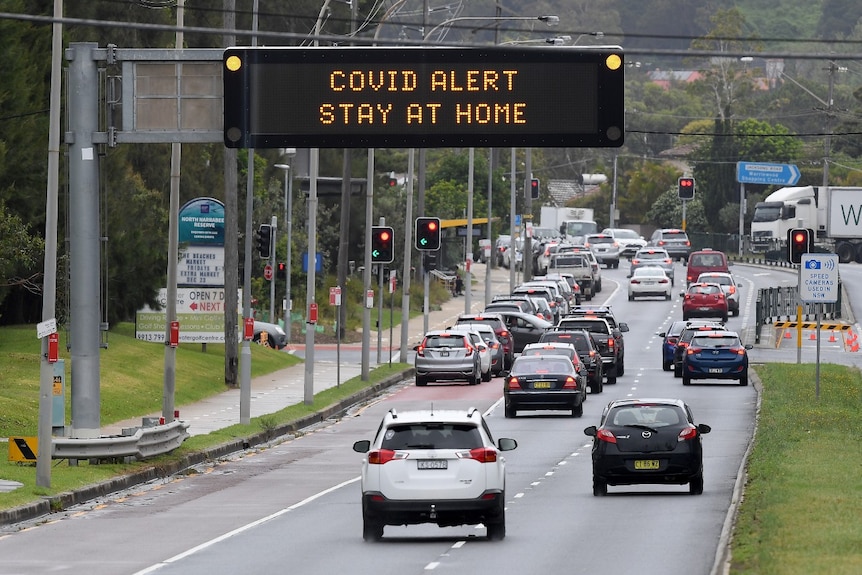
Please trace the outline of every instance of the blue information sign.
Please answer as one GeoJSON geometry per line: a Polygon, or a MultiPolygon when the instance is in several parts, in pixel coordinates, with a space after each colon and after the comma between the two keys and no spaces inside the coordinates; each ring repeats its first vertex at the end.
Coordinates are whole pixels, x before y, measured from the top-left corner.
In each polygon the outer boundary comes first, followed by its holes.
{"type": "Polygon", "coordinates": [[[800,177],[800,173],[796,165],[792,164],[762,163],[758,162],[737,162],[737,182],[742,183],[791,186],[797,183],[800,177]]]}

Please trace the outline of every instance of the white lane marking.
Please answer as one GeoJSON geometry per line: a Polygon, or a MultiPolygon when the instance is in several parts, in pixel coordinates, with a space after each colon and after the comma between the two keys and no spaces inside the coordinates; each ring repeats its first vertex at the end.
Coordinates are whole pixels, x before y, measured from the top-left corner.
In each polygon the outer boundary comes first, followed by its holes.
{"type": "Polygon", "coordinates": [[[205,542],[190,549],[135,573],[134,575],[142,575],[154,572],[163,567],[181,560],[220,542],[245,532],[255,527],[301,507],[321,497],[360,480],[360,477],[356,477],[310,496],[303,500],[267,516],[242,526],[229,532],[205,542]]]}

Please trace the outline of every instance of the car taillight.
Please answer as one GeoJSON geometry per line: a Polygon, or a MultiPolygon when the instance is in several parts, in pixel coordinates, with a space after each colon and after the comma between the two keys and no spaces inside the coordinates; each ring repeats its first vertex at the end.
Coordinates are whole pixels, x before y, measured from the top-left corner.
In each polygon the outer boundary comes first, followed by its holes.
{"type": "Polygon", "coordinates": [[[498,457],[497,451],[493,448],[482,447],[484,448],[477,448],[466,451],[460,451],[456,452],[456,456],[460,459],[472,459],[482,463],[493,463],[497,461],[498,457]]]}
{"type": "Polygon", "coordinates": [[[368,453],[368,463],[371,464],[382,464],[381,465],[393,460],[397,460],[406,459],[408,453],[404,452],[400,452],[386,449],[380,449],[368,453]]]}
{"type": "Polygon", "coordinates": [[[616,444],[617,442],[616,436],[608,430],[604,429],[600,429],[597,431],[596,438],[600,441],[604,441],[604,442],[616,444]]]}
{"type": "Polygon", "coordinates": [[[691,242],[687,240],[686,242],[685,240],[685,245],[688,246],[692,245],[689,243],[691,242]]]}
{"type": "Polygon", "coordinates": [[[658,283],[665,284],[669,283],[669,280],[665,278],[664,278],[658,281],[660,282],[658,283]]]}
{"type": "Polygon", "coordinates": [[[736,290],[735,286],[730,286],[728,290],[729,295],[730,294],[734,294],[736,291],[736,290]]]}
{"type": "Polygon", "coordinates": [[[513,376],[509,378],[507,384],[509,389],[520,389],[521,387],[518,378],[513,376]]]}
{"type": "Polygon", "coordinates": [[[636,265],[640,263],[640,260],[636,259],[633,259],[631,263],[634,265],[636,265]]]}
{"type": "Polygon", "coordinates": [[[663,240],[659,240],[657,244],[661,246],[666,244],[667,243],[663,240]]]}
{"type": "Polygon", "coordinates": [[[498,349],[500,346],[499,342],[492,342],[490,347],[493,349],[498,349]]]}
{"type": "Polygon", "coordinates": [[[746,354],[746,351],[744,347],[734,347],[730,349],[732,350],[731,351],[741,356],[746,354]]]}
{"type": "Polygon", "coordinates": [[[676,337],[668,337],[667,342],[670,345],[676,345],[678,341],[678,338],[676,337]]]}
{"type": "Polygon", "coordinates": [[[633,284],[640,284],[640,281],[636,279],[632,279],[630,283],[633,284]]]}
{"type": "Polygon", "coordinates": [[[688,347],[690,343],[686,342],[679,342],[678,345],[680,348],[684,349],[688,347]]]}
{"type": "Polygon", "coordinates": [[[468,343],[465,347],[465,351],[467,355],[470,355],[474,353],[475,349],[474,347],[469,344],[468,343]]]}
{"type": "Polygon", "coordinates": [[[613,338],[609,338],[608,341],[608,347],[610,348],[614,348],[615,344],[615,340],[613,338]]]}
{"type": "Polygon", "coordinates": [[[595,357],[597,354],[595,350],[591,350],[589,353],[590,357],[595,358],[595,357]]]}
{"type": "Polygon", "coordinates": [[[563,386],[564,389],[577,389],[577,383],[574,377],[568,376],[563,386]]]}
{"type": "Polygon", "coordinates": [[[671,264],[672,262],[670,258],[667,258],[663,260],[665,264],[671,264]]]}
{"type": "Polygon", "coordinates": [[[420,357],[424,357],[424,346],[420,345],[417,350],[416,354],[420,357]]]}
{"type": "Polygon", "coordinates": [[[686,351],[687,355],[692,355],[697,354],[702,352],[702,348],[696,348],[688,347],[686,351]]]}
{"type": "Polygon", "coordinates": [[[543,313],[540,312],[536,314],[538,318],[542,319],[546,319],[543,313]]]}
{"type": "Polygon", "coordinates": [[[508,338],[510,335],[508,331],[504,330],[502,331],[501,331],[499,335],[504,338],[508,338]]]}
{"type": "Polygon", "coordinates": [[[684,441],[691,440],[696,438],[698,434],[697,429],[689,426],[680,431],[678,437],[678,441],[684,441]]]}

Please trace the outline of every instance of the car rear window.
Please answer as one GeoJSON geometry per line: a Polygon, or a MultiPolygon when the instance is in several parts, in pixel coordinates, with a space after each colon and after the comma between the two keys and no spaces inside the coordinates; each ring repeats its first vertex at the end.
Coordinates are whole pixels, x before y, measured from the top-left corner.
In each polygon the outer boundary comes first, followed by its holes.
{"type": "Polygon", "coordinates": [[[694,285],[689,289],[689,293],[694,294],[702,294],[707,295],[720,293],[721,291],[720,287],[716,285],[712,284],[702,284],[698,285],[694,285]]]}
{"type": "Polygon", "coordinates": [[[569,373],[572,369],[572,364],[570,360],[565,360],[540,356],[523,356],[514,362],[512,369],[511,375],[555,374],[564,373],[569,373]]]}
{"type": "Polygon", "coordinates": [[[437,335],[427,336],[422,344],[426,348],[461,348],[466,347],[465,339],[463,335],[452,334],[450,335],[437,335]]]}
{"type": "Polygon", "coordinates": [[[667,240],[683,241],[687,241],[688,239],[686,232],[682,231],[663,231],[662,234],[662,239],[667,240]]]}
{"type": "Polygon", "coordinates": [[[738,346],[740,344],[738,337],[732,336],[697,336],[693,338],[691,343],[692,347],[707,348],[718,348],[738,346]]]}
{"type": "Polygon", "coordinates": [[[412,449],[472,449],[482,447],[483,443],[480,431],[476,426],[465,424],[435,423],[422,423],[416,424],[394,425],[386,429],[381,445],[383,449],[397,450],[412,449]]]}
{"type": "Polygon", "coordinates": [[[540,338],[540,342],[554,342],[569,343],[573,344],[578,351],[589,351],[591,348],[590,344],[585,333],[581,332],[567,332],[563,331],[557,332],[545,332],[540,338]]]}
{"type": "Polygon", "coordinates": [[[685,416],[679,408],[674,406],[637,405],[633,406],[618,407],[610,413],[608,418],[612,425],[620,426],[633,425],[643,425],[651,427],[661,427],[679,424],[685,420],[685,416]]]}

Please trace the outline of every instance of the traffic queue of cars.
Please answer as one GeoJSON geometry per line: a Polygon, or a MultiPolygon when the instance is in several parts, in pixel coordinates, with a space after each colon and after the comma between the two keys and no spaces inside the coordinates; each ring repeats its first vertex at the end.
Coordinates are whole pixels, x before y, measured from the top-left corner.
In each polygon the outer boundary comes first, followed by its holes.
{"type": "MultiPolygon", "coordinates": [[[[429,331],[415,350],[416,386],[424,386],[433,381],[464,381],[472,386],[502,376],[504,416],[511,419],[523,411],[566,410],[580,418],[588,394],[602,394],[604,384],[613,384],[625,373],[625,322],[618,321],[610,307],[582,304],[596,289],[595,282],[584,291],[571,273],[559,272],[519,285],[511,294],[496,297],[481,314],[461,314],[449,329],[429,331]]],[[[385,526],[430,523],[445,526],[484,524],[489,540],[502,540],[506,534],[505,505],[505,452],[517,448],[517,441],[506,437],[496,440],[479,410],[439,410],[431,409],[399,413],[389,410],[373,439],[356,441],[353,450],[364,454],[361,473],[363,536],[366,541],[380,541],[385,526]]],[[[704,489],[702,436],[711,432],[711,426],[696,421],[690,407],[681,399],[649,398],[643,399],[615,399],[605,405],[598,424],[583,429],[591,439],[592,495],[605,496],[609,486],[644,484],[688,485],[689,494],[700,495],[704,489]]],[[[748,386],[748,345],[742,345],[738,334],[725,328],[728,312],[739,313],[738,285],[728,271],[702,271],[683,293],[683,320],[674,321],[661,335],[661,369],[673,372],[687,387],[694,380],[731,379],[748,386]]],[[[633,251],[628,299],[655,296],[670,300],[673,281],[673,259],[684,257],[656,244],[638,248],[628,245],[633,251]]],[[[679,237],[673,230],[659,236],[664,247],[679,237]]],[[[572,247],[555,243],[550,260],[572,247]]],[[[602,255],[608,268],[618,265],[606,252],[602,255]]],[[[593,253],[583,247],[574,247],[573,253],[593,253]]]]}

